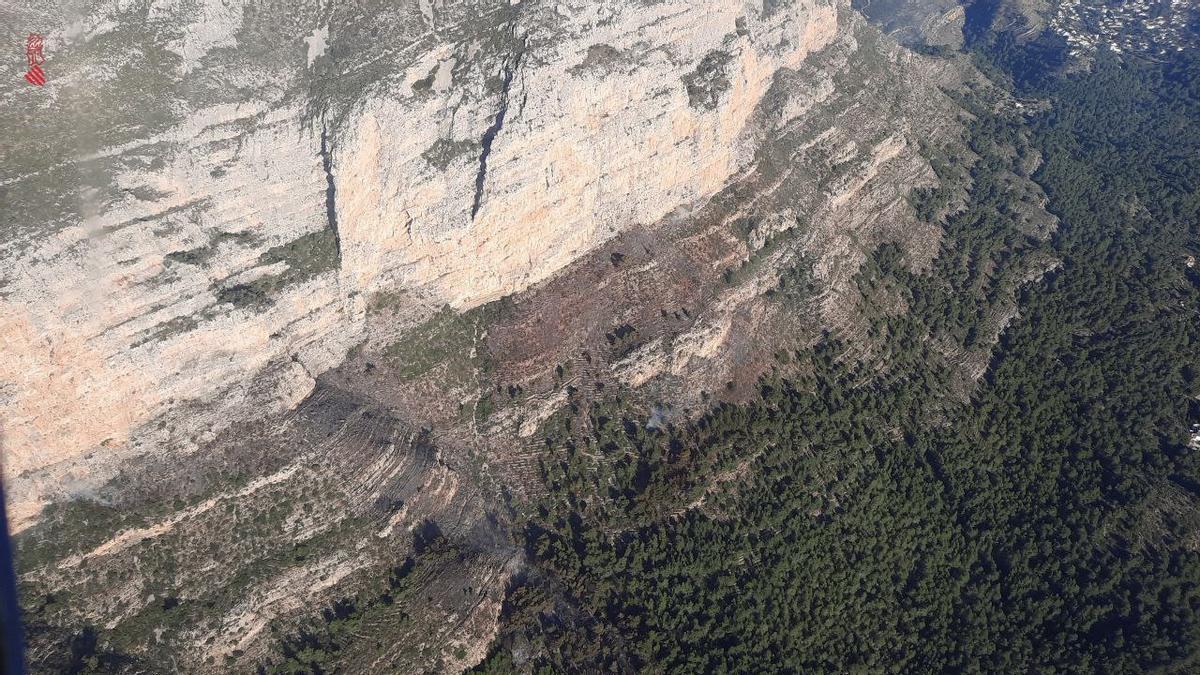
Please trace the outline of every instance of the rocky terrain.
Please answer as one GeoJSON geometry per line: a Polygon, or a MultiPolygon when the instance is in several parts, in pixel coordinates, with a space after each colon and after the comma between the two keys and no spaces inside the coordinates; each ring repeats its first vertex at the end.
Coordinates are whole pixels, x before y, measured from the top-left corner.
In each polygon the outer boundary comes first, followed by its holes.
{"type": "MultiPolygon", "coordinates": [[[[867,254],[885,242],[900,244],[906,266],[922,270],[938,252],[939,230],[913,214],[910,192],[941,182],[930,160],[971,155],[959,140],[965,113],[948,90],[987,87],[962,57],[924,56],[901,44],[957,44],[963,10],[935,3],[872,11],[834,0],[551,2],[196,2],[73,3],[61,14],[35,2],[0,4],[7,44],[19,45],[28,31],[46,35],[46,87],[26,85],[19,51],[8,62],[1,97],[0,240],[0,418],[8,509],[18,537],[33,667],[51,672],[88,658],[131,670],[250,671],[295,646],[308,618],[377,596],[361,636],[387,625],[387,640],[364,639],[340,656],[348,672],[462,670],[485,657],[510,580],[531,571],[510,530],[512,516],[537,487],[538,427],[558,411],[616,391],[644,409],[648,420],[687,416],[716,399],[738,400],[771,367],[778,334],[814,340],[828,330],[871,348],[850,281],[867,254]]],[[[1035,208],[1029,227],[1043,237],[1049,224],[1035,208]]]]}

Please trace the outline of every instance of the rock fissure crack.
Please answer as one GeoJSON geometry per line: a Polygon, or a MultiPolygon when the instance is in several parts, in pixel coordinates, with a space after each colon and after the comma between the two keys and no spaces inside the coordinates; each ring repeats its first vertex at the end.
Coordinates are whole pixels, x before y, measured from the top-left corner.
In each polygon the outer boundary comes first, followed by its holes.
{"type": "Polygon", "coordinates": [[[333,234],[338,265],[340,267],[342,258],[341,245],[336,212],[336,187],[334,177],[332,173],[332,155],[328,135],[328,126],[323,122],[322,127],[320,152],[327,185],[325,199],[327,226],[333,234]]]}
{"type": "Polygon", "coordinates": [[[504,69],[503,80],[498,110],[493,122],[485,131],[481,140],[482,145],[475,185],[475,191],[471,213],[472,221],[479,211],[482,201],[487,171],[487,162],[493,143],[503,126],[509,103],[510,90],[515,75],[519,67],[524,50],[523,46],[516,53],[511,63],[506,63],[504,69]]]}

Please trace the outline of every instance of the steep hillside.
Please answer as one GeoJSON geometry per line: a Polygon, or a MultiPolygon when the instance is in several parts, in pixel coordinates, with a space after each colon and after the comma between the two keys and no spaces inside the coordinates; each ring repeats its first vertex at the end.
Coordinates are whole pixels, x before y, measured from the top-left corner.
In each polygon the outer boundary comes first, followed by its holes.
{"type": "MultiPolygon", "coordinates": [[[[507,589],[541,573],[523,546],[524,515],[545,493],[546,426],[615,399],[640,412],[650,427],[693,421],[716,402],[747,402],[786,349],[837,336],[852,357],[886,370],[877,321],[906,310],[907,301],[883,288],[861,292],[861,270],[883,245],[911,275],[929,271],[942,248],[943,216],[965,204],[979,156],[964,134],[972,113],[951,92],[969,89],[991,115],[1015,116],[1016,107],[958,56],[923,56],[903,47],[844,2],[518,2],[317,4],[295,0],[279,3],[125,3],[58,15],[29,2],[0,6],[10,43],[35,30],[46,34],[47,85],[31,89],[14,69],[0,87],[3,140],[0,326],[6,351],[0,370],[5,472],[35,669],[245,671],[320,652],[348,671],[459,669],[481,662],[500,627],[507,589]]],[[[988,272],[986,320],[969,346],[939,345],[955,363],[954,396],[969,397],[1021,284],[1053,265],[1033,247],[1010,247],[988,272]]],[[[1040,159],[1016,143],[998,181],[1021,202],[1012,219],[1031,242],[1043,241],[1055,225],[1028,174],[1040,159]]]]}
{"type": "MultiPolygon", "coordinates": [[[[1017,91],[1038,109],[1017,116],[982,104],[987,97],[966,96],[975,118],[968,126],[971,182],[957,209],[938,211],[956,197],[946,190],[962,160],[942,164],[943,188],[913,195],[917,212],[943,225],[941,252],[922,274],[907,269],[896,245],[881,245],[860,268],[855,283],[872,350],[832,333],[813,345],[782,334],[774,365],[746,402],[718,404],[698,419],[662,422],[617,395],[572,408],[543,424],[540,473],[547,492],[522,511],[529,569],[505,598],[500,636],[479,672],[675,672],[1191,672],[1200,656],[1200,479],[1197,384],[1200,361],[1200,280],[1194,265],[1200,238],[1200,62],[1190,54],[1164,65],[1102,59],[1091,73],[1063,77],[1052,61],[1017,91]],[[1028,218],[1041,204],[1059,216],[1052,234],[1028,218]],[[1018,191],[1026,173],[1045,188],[1045,196],[1018,191]]],[[[336,639],[316,653],[336,655],[336,639]]],[[[294,654],[286,665],[311,663],[294,654]]]]}

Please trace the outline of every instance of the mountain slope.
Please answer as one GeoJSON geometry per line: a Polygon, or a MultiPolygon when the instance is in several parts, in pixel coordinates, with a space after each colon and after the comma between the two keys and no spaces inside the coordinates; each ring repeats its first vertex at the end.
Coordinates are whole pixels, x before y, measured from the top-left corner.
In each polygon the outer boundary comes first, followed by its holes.
{"type": "MultiPolygon", "coordinates": [[[[715,404],[748,402],[787,353],[837,336],[849,356],[884,372],[893,365],[878,324],[914,304],[887,286],[863,291],[862,278],[882,246],[909,275],[936,270],[946,215],[966,203],[980,156],[964,133],[973,113],[950,90],[975,90],[990,113],[1013,117],[1015,102],[980,78],[962,57],[925,57],[900,46],[845,3],[542,3],[315,4],[135,3],[59,17],[30,5],[4,5],[7,29],[46,32],[49,81],[44,91],[4,84],[4,125],[23,130],[6,148],[0,312],[8,358],[0,368],[6,487],[18,536],[34,666],[47,672],[90,662],[116,670],[250,670],[303,655],[354,671],[456,669],[477,664],[504,627],[503,604],[522,579],[543,579],[558,603],[553,570],[529,556],[522,527],[547,493],[547,430],[568,419],[588,430],[594,405],[617,405],[646,426],[686,425],[715,404]]],[[[1027,172],[1039,157],[1019,142],[995,182],[1021,201],[1007,222],[1031,243],[1005,247],[979,284],[981,321],[968,345],[943,340],[935,348],[954,365],[950,396],[969,397],[1022,285],[1054,265],[1041,243],[1055,226],[1027,172]]],[[[739,455],[696,490],[717,495],[754,460],[739,455]]],[[[697,507],[669,499],[664,507],[688,514],[697,507]]]]}

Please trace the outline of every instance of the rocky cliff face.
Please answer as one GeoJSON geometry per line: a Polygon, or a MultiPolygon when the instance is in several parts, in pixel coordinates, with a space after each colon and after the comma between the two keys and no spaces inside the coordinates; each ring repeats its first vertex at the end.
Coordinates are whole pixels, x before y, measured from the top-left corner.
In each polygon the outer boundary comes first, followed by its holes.
{"type": "Polygon", "coordinates": [[[661,415],[685,415],[715,393],[736,398],[769,364],[773,335],[860,331],[847,283],[866,253],[883,241],[901,242],[916,269],[937,252],[937,229],[917,223],[905,199],[913,187],[935,183],[928,154],[957,146],[959,110],[941,90],[971,76],[958,61],[921,57],[899,46],[842,2],[576,2],[250,3],[204,1],[82,5],[57,16],[32,3],[0,6],[9,44],[31,31],[46,34],[48,84],[34,90],[12,66],[4,83],[0,295],[0,415],[10,516],[22,535],[25,584],[46,593],[39,665],[53,668],[57,639],[89,625],[123,658],[187,669],[252,668],[299,616],[391,576],[396,604],[377,619],[404,625],[404,648],[347,653],[352,668],[449,669],[478,661],[495,626],[505,585],[523,564],[504,517],[533,486],[538,426],[573,399],[626,390],[661,415]]]}
{"type": "Polygon", "coordinates": [[[373,98],[349,116],[338,159],[339,217],[345,265],[359,291],[399,287],[427,289],[434,301],[464,309],[528,288],[631,225],[655,222],[679,204],[691,204],[712,195],[753,156],[746,124],[780,68],[798,66],[808,53],[828,45],[836,33],[837,9],[833,4],[799,4],[769,16],[748,14],[741,2],[695,3],[667,2],[606,9],[589,2],[542,7],[518,4],[496,10],[494,33],[482,36],[471,26],[450,26],[446,39],[396,73],[402,95],[373,98]]]}
{"type": "MultiPolygon", "coordinates": [[[[78,464],[81,455],[107,442],[103,455],[126,455],[140,427],[188,401],[213,401],[266,375],[267,404],[285,411],[362,336],[363,299],[377,291],[406,290],[433,304],[466,308],[525,289],[632,225],[655,222],[675,207],[709,198],[753,156],[747,123],[780,68],[796,66],[835,37],[838,8],[831,4],[800,4],[769,13],[749,12],[738,2],[700,7],[682,2],[617,7],[493,3],[467,7],[384,12],[404,41],[365,40],[353,30],[363,19],[338,14],[269,38],[290,45],[256,56],[273,17],[206,6],[168,9],[146,4],[143,16],[84,15],[50,33],[52,83],[43,91],[23,90],[17,124],[41,125],[60,154],[50,171],[32,172],[24,161],[7,167],[6,191],[68,196],[81,202],[78,212],[58,213],[52,237],[36,212],[13,208],[4,323],[11,352],[6,419],[9,474],[42,473],[50,483],[95,469],[78,464]],[[157,128],[120,133],[122,121],[147,127],[137,102],[96,97],[131,119],[76,107],[90,67],[112,98],[134,99],[141,90],[166,99],[157,128]],[[117,33],[138,33],[167,63],[153,64],[113,53],[117,33]],[[71,139],[84,117],[96,133],[71,139]],[[321,54],[307,29],[330,40],[321,54]]],[[[14,515],[23,524],[39,498],[17,485],[14,515]]]]}

